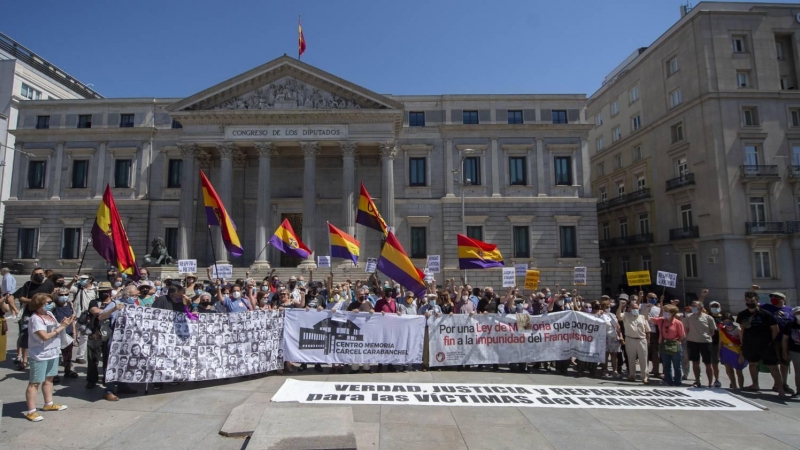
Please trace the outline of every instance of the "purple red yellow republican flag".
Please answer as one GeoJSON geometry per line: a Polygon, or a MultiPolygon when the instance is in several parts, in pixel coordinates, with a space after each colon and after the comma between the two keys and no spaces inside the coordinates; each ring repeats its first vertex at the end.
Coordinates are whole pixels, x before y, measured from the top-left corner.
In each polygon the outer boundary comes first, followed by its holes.
{"type": "Polygon", "coordinates": [[[496,245],[486,243],[458,233],[457,238],[459,265],[460,270],[473,269],[484,269],[503,266],[503,258],[496,245]]]}
{"type": "Polygon", "coordinates": [[[202,170],[200,170],[201,184],[208,225],[219,226],[226,249],[234,256],[241,256],[244,252],[237,234],[235,225],[226,211],[224,206],[210,182],[202,170]]]}
{"type": "Polygon", "coordinates": [[[383,246],[377,268],[388,277],[396,281],[406,289],[414,293],[418,298],[424,296],[426,292],[426,287],[424,281],[424,273],[415,267],[397,239],[392,232],[389,232],[383,246]]]}
{"type": "Polygon", "coordinates": [[[386,236],[388,233],[388,227],[384,220],[381,216],[363,183],[361,183],[360,193],[357,211],[356,222],[367,227],[380,231],[386,236]]]}
{"type": "Polygon", "coordinates": [[[139,280],[139,269],[136,263],[135,256],[129,241],[119,214],[109,185],[107,185],[96,215],[92,230],[92,244],[96,251],[110,264],[117,268],[118,272],[126,274],[133,280],[139,280]]]}
{"type": "Polygon", "coordinates": [[[360,242],[350,235],[328,223],[329,232],[330,252],[330,256],[350,260],[356,265],[357,265],[360,252],[360,242]]]}
{"type": "Polygon", "coordinates": [[[301,22],[301,18],[299,16],[298,21],[298,30],[299,34],[298,41],[298,60],[303,55],[306,49],[306,42],[304,36],[301,22]]]}
{"type": "Polygon", "coordinates": [[[313,252],[298,238],[287,218],[282,223],[278,228],[268,242],[282,252],[292,257],[304,259],[308,258],[313,252]]]}

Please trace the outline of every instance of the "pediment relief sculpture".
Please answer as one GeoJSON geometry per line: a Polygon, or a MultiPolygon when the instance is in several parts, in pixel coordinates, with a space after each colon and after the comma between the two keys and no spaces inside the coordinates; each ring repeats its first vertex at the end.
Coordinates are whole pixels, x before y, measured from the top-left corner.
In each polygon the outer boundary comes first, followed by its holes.
{"type": "Polygon", "coordinates": [[[288,109],[361,109],[360,105],[355,102],[307,84],[295,78],[286,77],[279,80],[224,102],[211,109],[218,110],[235,110],[246,109],[253,110],[288,109]]]}

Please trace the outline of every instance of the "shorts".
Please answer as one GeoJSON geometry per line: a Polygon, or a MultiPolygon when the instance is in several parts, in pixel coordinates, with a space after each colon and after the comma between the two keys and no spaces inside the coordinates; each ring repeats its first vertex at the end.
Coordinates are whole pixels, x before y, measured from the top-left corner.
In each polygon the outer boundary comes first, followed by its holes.
{"type": "Polygon", "coordinates": [[[783,359],[783,343],[781,339],[782,334],[778,339],[774,340],[772,345],[777,358],[779,363],[783,365],[790,365],[790,360],[783,359]]]}
{"type": "Polygon", "coordinates": [[[658,355],[659,349],[659,332],[650,332],[650,338],[648,346],[648,355],[658,355]]]}
{"type": "Polygon", "coordinates": [[[615,335],[607,335],[606,337],[607,353],[619,353],[621,350],[621,344],[619,338],[615,335]]]}
{"type": "Polygon", "coordinates": [[[752,364],[760,362],[767,366],[772,366],[778,364],[778,359],[775,353],[772,345],[758,345],[754,346],[742,346],[742,354],[747,362],[752,364]]]}
{"type": "Polygon", "coordinates": [[[41,361],[36,361],[32,359],[29,359],[30,376],[29,384],[36,384],[43,383],[47,377],[55,377],[58,373],[58,365],[59,359],[57,358],[41,361]]]}
{"type": "Polygon", "coordinates": [[[702,362],[706,364],[711,363],[711,350],[712,344],[707,342],[697,342],[687,341],[687,345],[689,356],[689,360],[692,362],[699,362],[702,356],[702,362]]]}
{"type": "Polygon", "coordinates": [[[718,364],[720,363],[719,354],[719,343],[712,343],[711,346],[711,363],[714,364],[718,364]]]}

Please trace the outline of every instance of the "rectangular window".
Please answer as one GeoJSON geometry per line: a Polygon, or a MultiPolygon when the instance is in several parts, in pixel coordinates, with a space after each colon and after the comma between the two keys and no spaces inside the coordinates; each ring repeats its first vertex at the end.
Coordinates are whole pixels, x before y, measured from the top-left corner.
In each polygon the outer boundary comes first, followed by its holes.
{"type": "Polygon", "coordinates": [[[597,137],[596,144],[597,150],[600,151],[604,149],[604,141],[603,137],[599,137],[598,139],[597,137]]]}
{"type": "Polygon", "coordinates": [[[165,236],[164,240],[168,254],[173,255],[177,255],[178,241],[178,228],[165,228],[165,236]]]}
{"type": "Polygon", "coordinates": [[[609,222],[603,222],[602,225],[602,234],[603,240],[607,241],[610,240],[610,226],[609,222]]]}
{"type": "Polygon", "coordinates": [[[679,207],[680,214],[681,225],[685,231],[693,226],[693,222],[692,209],[691,204],[684,204],[679,207]]]}
{"type": "Polygon", "coordinates": [[[132,160],[126,159],[122,159],[118,160],[115,160],[115,167],[114,188],[129,188],[131,185],[131,174],[132,160]]]}
{"type": "Polygon", "coordinates": [[[44,115],[46,116],[37,116],[36,129],[49,129],[50,120],[50,116],[48,115],[44,115]]]}
{"type": "Polygon", "coordinates": [[[697,255],[694,253],[689,253],[684,255],[684,274],[686,278],[698,278],[697,255]]]}
{"type": "Polygon", "coordinates": [[[601,176],[605,175],[605,164],[603,163],[599,163],[597,167],[597,171],[599,176],[601,176]]]}
{"type": "Polygon", "coordinates": [[[670,76],[678,72],[678,61],[677,57],[674,57],[667,62],[667,70],[668,76],[670,76]]]}
{"type": "Polygon", "coordinates": [[[620,169],[622,166],[622,156],[619,154],[614,156],[614,168],[616,169],[620,169]]]}
{"type": "Polygon", "coordinates": [[[41,97],[41,91],[37,90],[30,86],[25,83],[22,83],[21,90],[20,94],[23,98],[31,100],[39,100],[41,97]]]}
{"type": "Polygon", "coordinates": [[[641,128],[641,119],[639,115],[635,116],[631,119],[631,127],[633,131],[635,131],[641,128]]]}
{"type": "Polygon", "coordinates": [[[650,227],[649,214],[640,214],[639,217],[639,233],[642,234],[649,234],[650,232],[650,227]]]}
{"type": "Polygon", "coordinates": [[[28,166],[27,189],[45,189],[46,161],[42,160],[33,160],[28,162],[28,166]]]}
{"type": "Polygon", "coordinates": [[[119,127],[123,128],[127,128],[134,127],[134,114],[121,114],[119,127]]]}
{"type": "Polygon", "coordinates": [[[409,127],[425,127],[425,113],[420,111],[415,112],[409,112],[409,127]]]}
{"type": "Polygon", "coordinates": [[[92,116],[90,115],[79,115],[78,120],[77,128],[87,128],[85,129],[91,128],[92,124],[92,116]]]}
{"type": "Polygon", "coordinates": [[[742,35],[734,35],[732,38],[732,48],[734,53],[743,53],[747,51],[746,46],[746,37],[742,35]]]}
{"type": "Polygon", "coordinates": [[[688,163],[686,157],[680,157],[675,160],[675,175],[683,179],[684,179],[688,173],[688,163]]]}
{"type": "Polygon", "coordinates": [[[560,231],[561,257],[564,258],[577,258],[576,230],[576,226],[561,226],[560,231]]]}
{"type": "Polygon", "coordinates": [[[411,258],[427,258],[427,244],[426,240],[427,236],[427,227],[410,227],[411,235],[411,258]]]}
{"type": "Polygon", "coordinates": [[[529,228],[526,226],[513,226],[513,258],[530,258],[530,251],[529,228]]]}
{"type": "Polygon", "coordinates": [[[745,145],[745,165],[752,166],[756,166],[760,164],[760,155],[759,146],[750,144],[752,145],[745,145]]]}
{"type": "Polygon", "coordinates": [[[766,211],[767,213],[765,199],[764,197],[750,197],[749,200],[751,221],[756,222],[768,222],[766,211]]]}
{"type": "Polygon", "coordinates": [[[783,90],[788,90],[790,87],[789,78],[786,76],[781,76],[780,79],[780,89],[783,90]]]}
{"type": "Polygon", "coordinates": [[[410,169],[409,178],[410,186],[426,186],[426,158],[422,157],[416,157],[414,158],[409,158],[409,171],[410,169]]]}
{"type": "Polygon", "coordinates": [[[745,88],[749,87],[749,75],[748,71],[737,71],[736,76],[737,87],[740,88],[745,88]]]}
{"type": "Polygon", "coordinates": [[[463,124],[479,124],[478,111],[470,111],[466,110],[462,112],[463,120],[463,124]]]}
{"type": "Polygon", "coordinates": [[[619,219],[619,237],[622,238],[627,238],[628,234],[628,223],[627,218],[623,218],[619,219]]]}
{"type": "Polygon", "coordinates": [[[603,123],[602,113],[598,113],[595,117],[595,122],[598,127],[602,125],[603,123]]]}
{"type": "Polygon", "coordinates": [[[167,188],[181,188],[182,172],[182,167],[183,159],[170,159],[168,163],[168,173],[167,188]]]}
{"type": "Polygon", "coordinates": [[[467,237],[481,241],[484,241],[483,234],[483,226],[466,226],[466,233],[467,237]]]}
{"type": "Polygon", "coordinates": [[[600,187],[598,191],[599,193],[599,197],[600,201],[604,202],[607,201],[607,189],[604,185],[603,187],[600,187]]]}
{"type": "Polygon", "coordinates": [[[88,174],[89,160],[74,160],[72,166],[71,188],[76,189],[85,189],[87,186],[88,178],[88,174]]]}
{"type": "Polygon", "coordinates": [[[623,277],[626,277],[626,273],[631,271],[630,270],[630,257],[628,256],[623,256],[621,259],[621,272],[623,277]]]}
{"type": "Polygon", "coordinates": [[[463,167],[464,165],[463,183],[466,185],[481,185],[480,172],[480,157],[468,157],[464,159],[463,167]]]}
{"type": "Polygon", "coordinates": [[[669,93],[669,104],[670,108],[672,108],[676,107],[682,103],[682,97],[680,89],[677,89],[669,93]]]}
{"type": "Polygon", "coordinates": [[[742,116],[743,126],[758,126],[759,124],[758,112],[756,107],[743,107],[742,110],[742,116]]]}
{"type": "Polygon", "coordinates": [[[796,108],[791,108],[793,109],[790,109],[791,122],[791,126],[794,127],[800,127],[800,109],[796,108]]]}
{"type": "Polygon", "coordinates": [[[755,273],[756,278],[772,278],[771,270],[770,251],[755,251],[754,254],[755,269],[756,275],[755,273]]]}
{"type": "Polygon", "coordinates": [[[643,255],[641,258],[642,266],[642,270],[645,271],[651,272],[652,270],[652,263],[651,256],[649,255],[643,255]]]}
{"type": "Polygon", "coordinates": [[[635,146],[633,149],[633,160],[636,161],[640,160],[643,156],[642,151],[642,147],[640,146],[635,146]]]}
{"type": "Polygon", "coordinates": [[[637,178],[637,190],[642,190],[646,188],[646,179],[643,175],[639,175],[637,178]]]}
{"type": "Polygon", "coordinates": [[[798,166],[800,166],[800,144],[793,144],[791,148],[792,148],[792,156],[791,165],[798,166]]]}
{"type": "Polygon", "coordinates": [[[81,241],[81,228],[64,228],[62,234],[61,259],[80,259],[81,241]]]}
{"type": "Polygon", "coordinates": [[[551,115],[553,124],[566,124],[568,123],[567,118],[567,111],[565,110],[552,110],[551,115]]]}
{"type": "Polygon", "coordinates": [[[621,181],[616,183],[617,197],[621,197],[625,195],[625,186],[624,182],[621,181]]]}
{"type": "Polygon", "coordinates": [[[612,129],[612,141],[615,142],[621,139],[622,135],[621,132],[621,128],[622,127],[618,126],[612,129]]]}
{"type": "Polygon", "coordinates": [[[611,277],[612,275],[612,262],[609,260],[601,260],[602,262],[602,269],[605,276],[606,277],[611,277]]]}
{"type": "Polygon", "coordinates": [[[781,42],[776,42],[776,49],[777,59],[780,60],[784,60],[785,58],[783,43],[781,42]]]}
{"type": "Polygon", "coordinates": [[[39,228],[19,228],[17,257],[20,259],[36,259],[38,255],[38,244],[39,228]]]}
{"type": "Polygon", "coordinates": [[[523,124],[523,117],[522,110],[508,110],[507,114],[508,124],[523,124]]]}
{"type": "Polygon", "coordinates": [[[565,156],[559,156],[555,158],[555,171],[556,185],[572,185],[571,161],[571,157],[565,156]]]}
{"type": "Polygon", "coordinates": [[[610,108],[611,113],[611,117],[613,117],[619,113],[619,104],[617,100],[616,100],[612,102],[610,108]]]}
{"type": "Polygon", "coordinates": [[[509,162],[510,184],[513,185],[526,185],[527,182],[526,177],[526,157],[510,157],[509,162]]]}
{"type": "Polygon", "coordinates": [[[683,130],[683,126],[682,122],[677,124],[676,124],[671,127],[671,141],[673,144],[682,141],[684,138],[683,130]]]}
{"type": "Polygon", "coordinates": [[[636,102],[639,98],[639,90],[638,86],[634,86],[629,92],[629,103],[633,103],[636,102]]]}

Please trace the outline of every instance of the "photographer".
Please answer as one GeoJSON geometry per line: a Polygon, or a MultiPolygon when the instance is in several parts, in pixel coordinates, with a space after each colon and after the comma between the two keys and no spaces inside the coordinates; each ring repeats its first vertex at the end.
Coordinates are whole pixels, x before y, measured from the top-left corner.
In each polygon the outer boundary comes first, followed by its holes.
{"type": "MultiPolygon", "coordinates": [[[[104,314],[104,310],[111,304],[111,284],[107,282],[100,282],[97,291],[98,297],[90,302],[88,310],[89,314],[79,315],[79,334],[87,336],[87,354],[88,360],[86,389],[93,389],[99,381],[98,365],[102,359],[104,372],[107,366],[109,353],[107,343],[111,337],[110,314],[104,314]]],[[[117,402],[118,398],[107,385],[103,399],[117,402]]]]}
{"type": "MultiPolygon", "coordinates": [[[[89,309],[89,305],[92,301],[97,299],[97,291],[90,276],[85,274],[75,276],[69,290],[72,306],[75,312],[75,317],[81,317],[82,314],[89,309]]],[[[74,363],[83,364],[87,363],[86,356],[87,334],[79,333],[75,340],[74,346],[75,356],[74,363]]]]}

